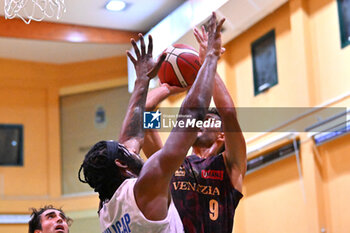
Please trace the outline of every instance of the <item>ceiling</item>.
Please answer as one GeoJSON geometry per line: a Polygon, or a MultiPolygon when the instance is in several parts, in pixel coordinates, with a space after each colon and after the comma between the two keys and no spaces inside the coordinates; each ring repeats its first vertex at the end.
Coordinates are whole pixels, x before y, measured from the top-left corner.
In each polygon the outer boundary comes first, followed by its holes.
{"type": "MultiPolygon", "coordinates": [[[[66,0],[65,5],[67,10],[59,20],[55,19],[46,19],[43,21],[50,21],[55,23],[76,25],[102,28],[106,28],[110,30],[124,30],[136,32],[147,32],[178,7],[188,1],[182,0],[154,0],[150,1],[140,0],[127,0],[128,5],[127,9],[121,12],[109,12],[104,9],[107,0],[86,0],[82,1],[72,0],[66,0]]],[[[0,38],[0,58],[4,58],[43,62],[58,64],[76,62],[110,57],[124,54],[126,50],[130,48],[130,44],[125,42],[113,43],[93,42],[76,43],[64,41],[59,42],[48,39],[36,40],[24,38],[12,38],[11,35],[7,35],[3,28],[2,36],[0,38]]],[[[216,11],[219,17],[226,17],[225,28],[223,35],[223,40],[225,44],[284,3],[289,0],[229,0],[216,11]]],[[[196,44],[190,30],[177,41],[194,45],[196,44]]],[[[4,10],[3,8],[5,0],[0,0],[0,15],[4,16],[4,10]]],[[[188,0],[193,3],[206,0],[188,0]]],[[[6,20],[5,23],[10,23],[11,20],[6,20]]],[[[184,20],[183,17],[178,20],[184,20]]]]}

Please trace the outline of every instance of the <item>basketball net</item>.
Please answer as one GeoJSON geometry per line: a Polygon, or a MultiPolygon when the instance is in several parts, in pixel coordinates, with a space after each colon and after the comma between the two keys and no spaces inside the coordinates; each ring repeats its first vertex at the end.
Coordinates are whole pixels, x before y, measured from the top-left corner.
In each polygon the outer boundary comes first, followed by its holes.
{"type": "Polygon", "coordinates": [[[55,17],[58,19],[62,17],[62,14],[67,11],[64,4],[64,0],[5,0],[5,7],[4,5],[5,17],[7,19],[12,19],[17,16],[23,20],[26,24],[30,24],[31,20],[37,21],[41,21],[46,17],[50,18],[55,17]]]}

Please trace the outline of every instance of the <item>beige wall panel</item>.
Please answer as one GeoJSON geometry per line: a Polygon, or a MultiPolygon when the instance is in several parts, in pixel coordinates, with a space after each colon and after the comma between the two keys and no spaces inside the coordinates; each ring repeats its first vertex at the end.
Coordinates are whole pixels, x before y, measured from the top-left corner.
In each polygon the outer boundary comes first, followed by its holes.
{"type": "Polygon", "coordinates": [[[67,194],[90,191],[93,190],[86,184],[79,183],[77,176],[79,168],[87,151],[97,142],[101,140],[117,140],[118,138],[122,122],[124,118],[130,95],[127,90],[127,87],[119,87],[97,91],[61,97],[61,132],[62,138],[61,142],[62,152],[62,177],[63,193],[67,194]],[[106,122],[100,125],[95,123],[95,114],[98,107],[102,107],[105,110],[106,122]]]}
{"type": "Polygon", "coordinates": [[[250,174],[245,177],[243,194],[245,195],[240,203],[236,213],[234,233],[281,232],[286,233],[307,232],[307,219],[303,194],[300,184],[295,155],[250,174]]]}
{"type": "Polygon", "coordinates": [[[348,135],[323,145],[319,149],[323,163],[324,185],[326,196],[326,211],[328,226],[327,232],[344,233],[349,232],[350,226],[349,218],[350,214],[350,198],[349,200],[350,187],[350,135],[348,135]]]}
{"type": "Polygon", "coordinates": [[[60,87],[69,87],[74,85],[78,85],[90,83],[94,83],[103,81],[108,80],[113,80],[127,77],[127,56],[121,56],[119,57],[114,57],[84,62],[70,63],[59,66],[59,70],[60,69],[58,82],[60,87]]]}
{"type": "Polygon", "coordinates": [[[97,210],[96,212],[96,217],[87,218],[83,218],[75,219],[70,229],[70,233],[98,233],[102,231],[100,231],[100,227],[99,220],[97,214],[97,210]]]}
{"type": "Polygon", "coordinates": [[[315,67],[316,74],[315,93],[316,91],[317,104],[319,104],[344,93],[350,91],[350,71],[349,67],[350,55],[350,45],[342,49],[341,46],[339,22],[337,4],[337,0],[325,0],[321,1],[317,0],[309,1],[309,7],[311,23],[311,33],[314,62],[313,67],[315,67]]]}

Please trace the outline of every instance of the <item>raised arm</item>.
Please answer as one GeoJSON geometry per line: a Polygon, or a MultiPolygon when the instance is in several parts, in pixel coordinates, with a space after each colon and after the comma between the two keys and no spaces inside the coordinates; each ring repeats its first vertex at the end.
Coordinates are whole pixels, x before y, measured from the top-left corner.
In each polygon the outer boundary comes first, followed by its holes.
{"type": "Polygon", "coordinates": [[[214,102],[221,117],[225,138],[225,150],[223,153],[225,160],[226,167],[231,179],[232,184],[237,190],[242,191],[242,182],[245,175],[247,166],[246,149],[246,144],[238,121],[237,116],[236,110],[232,99],[226,87],[219,76],[220,75],[216,75],[215,82],[214,91],[213,96],[214,102]]]}
{"type": "MultiPolygon", "coordinates": [[[[190,86],[183,88],[184,87],[171,86],[166,83],[162,83],[161,86],[150,91],[147,96],[146,105],[146,111],[153,111],[163,100],[172,95],[173,95],[189,90],[190,86]]],[[[146,156],[148,158],[157,151],[163,147],[163,144],[159,134],[157,130],[153,129],[148,129],[145,131],[144,144],[142,148],[142,149],[146,156]]]]}
{"type": "MultiPolygon", "coordinates": [[[[227,170],[230,175],[231,181],[234,187],[240,191],[242,190],[242,181],[246,171],[247,160],[246,155],[246,146],[244,138],[240,127],[238,121],[235,106],[231,97],[226,87],[218,74],[216,74],[213,98],[215,104],[221,117],[223,124],[223,128],[225,136],[225,151],[223,154],[225,158],[225,162],[227,170]]],[[[203,26],[200,31],[195,28],[194,30],[194,34],[200,48],[199,53],[200,58],[204,57],[203,53],[205,53],[208,47],[206,47],[208,38],[207,33],[203,26]]],[[[225,48],[221,48],[221,53],[225,52],[225,48]]]]}
{"type": "MultiPolygon", "coordinates": [[[[186,156],[188,150],[192,145],[196,138],[198,128],[185,128],[175,127],[169,136],[163,148],[155,153],[145,164],[142,170],[134,189],[136,199],[139,207],[143,213],[148,219],[155,220],[164,219],[167,213],[168,204],[170,199],[169,185],[172,175],[181,164],[186,156]]],[[[179,115],[190,115],[196,120],[204,120],[207,109],[209,105],[212,94],[217,62],[220,54],[221,42],[221,35],[220,31],[224,20],[221,20],[216,27],[216,16],[214,12],[210,21],[209,31],[208,48],[205,60],[190,91],[184,100],[180,109],[179,115]]],[[[182,120],[186,121],[186,118],[178,117],[178,122],[182,120]]]]}
{"type": "Polygon", "coordinates": [[[144,39],[141,33],[139,35],[141,47],[141,52],[138,48],[134,39],[131,39],[131,43],[135,51],[136,57],[135,59],[128,50],[127,55],[134,65],[135,67],[137,77],[135,84],[134,91],[131,96],[126,114],[122,126],[121,132],[119,138],[119,143],[122,143],[130,151],[138,154],[143,143],[144,137],[144,132],[142,120],[143,120],[143,113],[145,109],[145,105],[149,83],[151,78],[155,77],[161,65],[165,58],[165,56],[161,56],[157,63],[153,60],[152,56],[153,44],[152,38],[153,37],[149,36],[149,42],[147,51],[146,51],[144,39]]]}

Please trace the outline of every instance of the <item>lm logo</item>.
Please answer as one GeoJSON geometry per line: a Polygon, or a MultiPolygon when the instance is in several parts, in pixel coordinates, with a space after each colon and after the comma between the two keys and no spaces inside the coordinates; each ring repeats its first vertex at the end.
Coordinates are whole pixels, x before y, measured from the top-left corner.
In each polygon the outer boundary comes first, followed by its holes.
{"type": "Polygon", "coordinates": [[[161,127],[161,114],[158,109],[157,112],[144,112],[143,122],[143,128],[146,129],[160,129],[161,127]]]}

